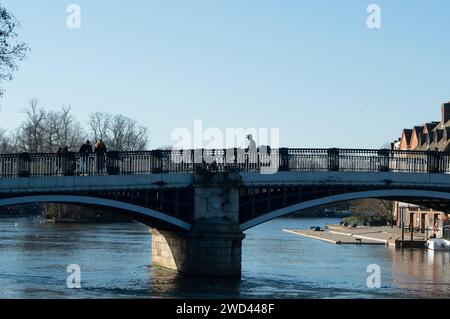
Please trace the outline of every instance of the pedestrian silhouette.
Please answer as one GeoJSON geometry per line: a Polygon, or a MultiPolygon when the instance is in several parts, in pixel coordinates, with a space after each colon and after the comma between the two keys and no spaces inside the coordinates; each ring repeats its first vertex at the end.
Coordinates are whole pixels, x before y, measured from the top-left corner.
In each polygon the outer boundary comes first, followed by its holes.
{"type": "Polygon", "coordinates": [[[256,163],[257,163],[257,148],[256,143],[251,134],[249,134],[248,133],[247,138],[249,142],[248,146],[246,150],[247,154],[248,162],[253,164],[256,163]]]}
{"type": "Polygon", "coordinates": [[[95,145],[94,150],[94,151],[96,158],[97,173],[100,174],[104,172],[105,167],[105,163],[107,150],[106,146],[102,140],[103,139],[99,139],[95,145]]]}
{"type": "Polygon", "coordinates": [[[86,175],[89,173],[90,155],[92,154],[93,150],[92,146],[89,140],[88,140],[80,147],[79,151],[80,157],[80,171],[82,175],[86,175]]]}

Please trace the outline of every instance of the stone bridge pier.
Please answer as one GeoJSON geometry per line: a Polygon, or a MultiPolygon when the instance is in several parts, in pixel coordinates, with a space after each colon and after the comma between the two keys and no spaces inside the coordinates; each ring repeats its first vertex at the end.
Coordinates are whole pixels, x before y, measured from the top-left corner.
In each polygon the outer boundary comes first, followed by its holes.
{"type": "Polygon", "coordinates": [[[190,231],[174,231],[151,229],[152,239],[152,261],[153,265],[169,268],[186,274],[200,276],[241,276],[242,242],[245,236],[239,226],[239,187],[240,181],[239,174],[225,173],[218,173],[205,176],[195,175],[194,180],[194,209],[193,224],[190,231]]]}

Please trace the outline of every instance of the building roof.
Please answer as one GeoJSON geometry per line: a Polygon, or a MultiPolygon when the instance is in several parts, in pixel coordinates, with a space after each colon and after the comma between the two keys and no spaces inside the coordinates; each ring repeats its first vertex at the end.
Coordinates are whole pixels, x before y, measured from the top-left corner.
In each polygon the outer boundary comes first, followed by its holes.
{"type": "Polygon", "coordinates": [[[445,123],[438,121],[432,121],[421,125],[417,125],[410,129],[403,129],[402,136],[403,148],[406,149],[426,151],[427,150],[437,150],[450,152],[450,119],[445,123]]]}
{"type": "Polygon", "coordinates": [[[425,126],[414,126],[413,131],[417,133],[415,134],[423,133],[424,127],[425,126]]]}
{"type": "Polygon", "coordinates": [[[419,140],[421,145],[425,145],[430,143],[429,135],[426,133],[421,133],[423,134],[419,134],[420,138],[419,140]]]}
{"type": "Polygon", "coordinates": [[[440,129],[435,129],[434,132],[434,137],[433,139],[435,143],[438,143],[443,139],[444,135],[444,130],[439,128],[440,129]]]}
{"type": "Polygon", "coordinates": [[[439,151],[445,152],[449,152],[450,150],[450,140],[448,140],[444,142],[443,141],[442,146],[439,147],[439,151]]]}
{"type": "Polygon", "coordinates": [[[438,126],[440,122],[431,122],[424,124],[424,132],[425,132],[429,134],[431,132],[438,126]]]}
{"type": "Polygon", "coordinates": [[[411,141],[412,131],[414,130],[410,129],[404,129],[402,135],[403,136],[405,137],[405,142],[406,140],[407,145],[409,145],[411,141]]]}
{"type": "Polygon", "coordinates": [[[430,132],[429,134],[426,134],[426,139],[425,143],[431,144],[432,142],[433,144],[434,138],[434,132],[430,132]]]}
{"type": "Polygon", "coordinates": [[[433,150],[444,151],[445,151],[449,148],[450,144],[450,140],[441,139],[441,141],[440,141],[434,145],[433,150]]]}
{"type": "Polygon", "coordinates": [[[446,140],[450,139],[450,126],[446,126],[448,127],[445,127],[444,132],[444,137],[446,140]]]}
{"type": "Polygon", "coordinates": [[[419,140],[418,146],[413,150],[424,151],[429,150],[429,141],[428,134],[420,133],[416,136],[418,136],[418,142],[419,140]]]}

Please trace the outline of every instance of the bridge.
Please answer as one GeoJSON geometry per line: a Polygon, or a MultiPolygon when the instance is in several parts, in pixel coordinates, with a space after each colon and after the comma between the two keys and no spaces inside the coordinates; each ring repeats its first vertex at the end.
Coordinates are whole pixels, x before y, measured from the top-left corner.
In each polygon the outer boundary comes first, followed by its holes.
{"type": "Polygon", "coordinates": [[[152,263],[193,275],[239,276],[241,272],[241,244],[246,230],[273,219],[304,209],[337,202],[367,198],[375,198],[401,201],[450,212],[450,153],[427,151],[415,151],[352,149],[302,149],[284,148],[276,149],[262,148],[252,153],[239,149],[215,150],[159,150],[140,152],[113,152],[83,156],[76,153],[58,154],[0,154],[0,207],[33,203],[68,203],[109,208],[115,212],[129,216],[149,226],[152,234],[152,263]]]}

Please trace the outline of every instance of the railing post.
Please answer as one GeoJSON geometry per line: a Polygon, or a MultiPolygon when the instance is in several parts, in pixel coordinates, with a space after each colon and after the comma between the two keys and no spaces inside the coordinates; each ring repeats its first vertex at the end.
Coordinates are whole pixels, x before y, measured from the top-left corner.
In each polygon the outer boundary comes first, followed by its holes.
{"type": "Polygon", "coordinates": [[[200,173],[204,171],[205,169],[205,163],[206,165],[204,158],[204,150],[202,149],[194,149],[194,161],[193,172],[196,173],[200,173]]]}
{"type": "Polygon", "coordinates": [[[238,171],[239,164],[239,160],[238,156],[239,156],[237,148],[229,148],[225,150],[225,155],[224,153],[225,159],[225,163],[224,171],[229,172],[234,172],[238,171]]]}
{"type": "Polygon", "coordinates": [[[162,173],[163,169],[162,160],[162,150],[155,150],[151,152],[152,154],[153,159],[152,172],[150,173],[162,173]]]}
{"type": "Polygon", "coordinates": [[[444,167],[442,159],[442,154],[438,151],[436,151],[435,158],[436,161],[437,173],[444,173],[444,167]]]}
{"type": "Polygon", "coordinates": [[[328,160],[328,170],[331,171],[339,171],[339,149],[337,148],[332,148],[327,150],[328,160]]]}
{"type": "Polygon", "coordinates": [[[289,155],[288,148],[280,148],[279,151],[279,163],[280,163],[279,167],[279,171],[289,171],[289,166],[290,160],[289,155]]]}
{"type": "Polygon", "coordinates": [[[234,163],[233,172],[237,172],[238,171],[239,163],[238,154],[239,156],[238,151],[238,149],[236,148],[235,147],[233,151],[234,153],[234,163]]]}
{"type": "Polygon", "coordinates": [[[379,171],[382,172],[389,172],[389,166],[390,168],[389,161],[390,150],[386,149],[380,149],[382,150],[378,150],[379,167],[379,171]]]}
{"type": "Polygon", "coordinates": [[[427,154],[427,169],[428,173],[439,173],[440,171],[440,153],[437,151],[428,151],[427,154]]]}
{"type": "Polygon", "coordinates": [[[64,154],[63,158],[64,162],[64,170],[63,174],[66,176],[74,176],[75,174],[75,153],[71,152],[70,153],[64,154]]]}
{"type": "MultiPolygon", "coordinates": [[[[118,175],[119,173],[119,153],[116,151],[111,151],[106,154],[106,171],[108,175],[118,175]]],[[[130,167],[130,172],[128,173],[134,174],[135,172],[134,173],[130,167]]]]}
{"type": "Polygon", "coordinates": [[[18,171],[18,176],[21,177],[30,177],[30,154],[26,152],[19,154],[18,171]]]}

